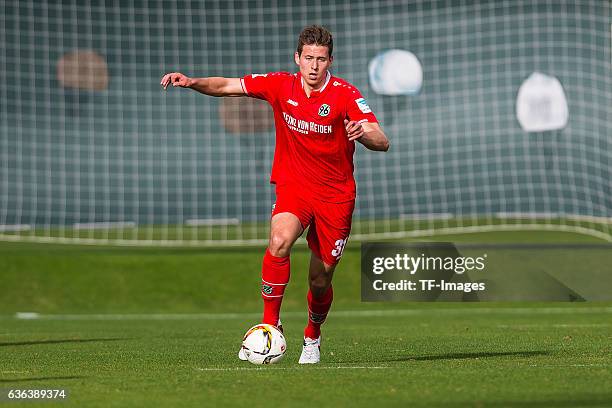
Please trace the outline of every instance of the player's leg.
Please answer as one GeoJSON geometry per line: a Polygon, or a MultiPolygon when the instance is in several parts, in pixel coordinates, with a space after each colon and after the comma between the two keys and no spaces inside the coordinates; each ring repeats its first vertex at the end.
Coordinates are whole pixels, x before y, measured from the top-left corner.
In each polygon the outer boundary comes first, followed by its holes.
{"type": "MultiPolygon", "coordinates": [[[[290,252],[293,245],[304,229],[310,222],[312,215],[311,211],[298,192],[286,186],[276,186],[276,202],[273,208],[270,229],[269,243],[262,262],[262,282],[261,291],[264,307],[262,322],[279,327],[280,323],[279,316],[285,289],[289,281],[290,273],[290,252]]],[[[241,348],[238,355],[241,360],[247,360],[241,348]]]]}
{"type": "Polygon", "coordinates": [[[307,239],[312,252],[309,271],[309,289],[307,297],[308,303],[308,322],[304,332],[304,344],[299,363],[303,364],[310,363],[318,363],[320,359],[321,325],[325,322],[333,300],[333,291],[332,280],[334,271],[341,257],[350,232],[354,202],[336,204],[324,203],[315,212],[314,222],[311,224],[307,239]]]}
{"type": "Polygon", "coordinates": [[[261,292],[264,303],[264,309],[262,322],[267,324],[278,325],[279,315],[285,288],[289,281],[290,273],[290,252],[293,245],[297,239],[303,233],[303,228],[299,219],[295,214],[288,212],[274,214],[271,221],[269,244],[264,256],[262,264],[262,281],[261,292]]]}
{"type": "Polygon", "coordinates": [[[290,276],[290,252],[293,245],[310,222],[312,218],[312,211],[309,204],[302,197],[301,191],[289,185],[276,186],[276,202],[273,208],[270,227],[269,244],[264,256],[262,268],[262,284],[261,291],[264,302],[264,310],[262,322],[277,326],[284,292],[290,276]]]}
{"type": "Polygon", "coordinates": [[[308,318],[308,323],[304,331],[304,337],[312,339],[316,339],[320,337],[320,327],[325,322],[333,300],[333,294],[332,279],[336,264],[331,265],[326,263],[313,253],[311,255],[309,271],[309,289],[307,297],[309,313],[308,318]]]}
{"type": "Polygon", "coordinates": [[[326,263],[313,253],[311,255],[309,273],[309,289],[307,297],[308,303],[308,323],[304,331],[304,338],[303,349],[299,361],[300,364],[317,364],[320,360],[321,331],[320,328],[325,321],[333,300],[333,288],[331,283],[335,266],[326,263]]]}

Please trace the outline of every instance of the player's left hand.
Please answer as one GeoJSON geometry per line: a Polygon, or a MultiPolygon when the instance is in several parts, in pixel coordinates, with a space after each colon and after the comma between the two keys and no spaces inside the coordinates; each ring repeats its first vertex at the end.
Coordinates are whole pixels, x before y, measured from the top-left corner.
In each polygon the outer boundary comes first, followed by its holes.
{"type": "Polygon", "coordinates": [[[360,138],[364,135],[364,130],[361,124],[361,123],[354,121],[350,121],[346,119],[345,118],[344,123],[345,127],[349,141],[354,141],[360,138]]]}

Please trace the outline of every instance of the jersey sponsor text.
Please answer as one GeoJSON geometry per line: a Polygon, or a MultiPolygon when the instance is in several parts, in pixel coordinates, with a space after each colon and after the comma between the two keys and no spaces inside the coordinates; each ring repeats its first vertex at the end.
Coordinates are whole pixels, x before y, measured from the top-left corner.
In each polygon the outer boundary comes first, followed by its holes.
{"type": "Polygon", "coordinates": [[[322,125],[312,121],[308,122],[304,120],[297,119],[285,112],[282,112],[285,121],[289,128],[293,130],[304,134],[308,134],[311,132],[315,133],[330,134],[332,133],[332,125],[322,125]]]}

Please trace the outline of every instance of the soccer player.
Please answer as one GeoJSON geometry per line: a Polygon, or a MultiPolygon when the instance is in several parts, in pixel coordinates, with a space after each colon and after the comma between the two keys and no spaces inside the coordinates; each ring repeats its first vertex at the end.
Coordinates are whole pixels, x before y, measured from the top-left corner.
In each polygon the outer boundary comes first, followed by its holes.
{"type": "MultiPolygon", "coordinates": [[[[356,187],[353,175],[353,157],[356,141],[373,151],[388,151],[389,143],[375,116],[357,88],[346,81],[331,74],[333,43],[332,34],[324,27],[313,25],[305,28],[300,34],[294,58],[299,69],[297,73],[279,72],[246,75],[242,78],[209,77],[205,78],[190,78],[177,72],[164,75],[160,82],[164,90],[169,86],[189,88],[210,96],[225,97],[247,96],[265,100],[273,107],[276,132],[276,144],[271,179],[276,189],[276,201],[272,210],[269,243],[263,259],[261,294],[264,302],[263,323],[280,326],[279,314],[285,288],[290,278],[290,251],[296,241],[308,227],[307,242],[312,253],[309,266],[308,322],[304,332],[303,350],[299,360],[300,364],[320,362],[321,326],[325,321],[333,299],[332,277],[349,237],[356,193],[356,187]]],[[[241,349],[238,358],[246,359],[241,349]]]]}

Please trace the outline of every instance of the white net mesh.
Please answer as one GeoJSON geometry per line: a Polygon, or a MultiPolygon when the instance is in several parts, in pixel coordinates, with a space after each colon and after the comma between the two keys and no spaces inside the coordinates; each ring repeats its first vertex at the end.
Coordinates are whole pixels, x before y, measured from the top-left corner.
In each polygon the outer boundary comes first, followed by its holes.
{"type": "Polygon", "coordinates": [[[356,85],[365,95],[390,139],[392,148],[385,154],[356,149],[357,202],[352,238],[401,237],[451,232],[531,228],[579,231],[611,239],[612,196],[610,162],[612,88],[610,2],[595,0],[573,1],[357,1],[312,1],[271,3],[250,1],[212,2],[176,1],[83,2],[71,1],[37,2],[33,1],[1,2],[0,173],[0,237],[6,239],[141,244],[240,244],[265,241],[273,191],[268,181],[274,146],[268,107],[258,101],[211,98],[186,90],[162,91],[158,84],[163,73],[177,70],[192,76],[241,76],[251,72],[294,71],[293,55],[299,31],[312,22],[329,26],[335,37],[334,73],[356,85]],[[564,129],[531,133],[524,132],[515,117],[517,92],[523,81],[536,71],[557,78],[565,89],[570,119],[564,129]],[[370,59],[387,49],[407,50],[415,54],[423,66],[423,87],[417,95],[377,96],[367,78],[370,59]]]}

